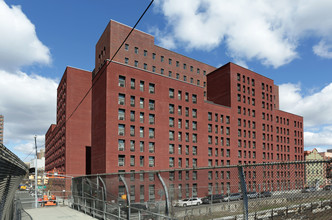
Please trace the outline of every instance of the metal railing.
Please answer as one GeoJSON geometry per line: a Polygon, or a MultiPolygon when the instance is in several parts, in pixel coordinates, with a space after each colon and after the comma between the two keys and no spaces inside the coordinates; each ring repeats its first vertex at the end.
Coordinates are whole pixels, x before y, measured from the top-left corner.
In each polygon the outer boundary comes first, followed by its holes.
{"type": "Polygon", "coordinates": [[[16,213],[15,202],[14,197],[15,199],[15,193],[20,183],[24,177],[28,172],[28,167],[14,154],[4,146],[5,145],[0,144],[0,220],[10,220],[20,218],[16,213]]]}
{"type": "Polygon", "coordinates": [[[331,160],[325,161],[301,161],[255,164],[246,164],[229,166],[194,168],[167,170],[118,173],[91,175],[73,178],[72,185],[73,207],[95,217],[106,219],[210,219],[216,218],[257,219],[271,218],[275,219],[287,217],[295,218],[302,217],[316,218],[317,217],[329,219],[329,212],[332,212],[331,160]],[[190,200],[181,200],[188,197],[190,200]]]}

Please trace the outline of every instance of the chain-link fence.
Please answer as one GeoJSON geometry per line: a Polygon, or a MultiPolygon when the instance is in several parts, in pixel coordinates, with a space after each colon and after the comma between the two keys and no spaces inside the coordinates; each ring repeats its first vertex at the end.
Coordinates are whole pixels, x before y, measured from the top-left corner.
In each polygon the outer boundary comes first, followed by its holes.
{"type": "Polygon", "coordinates": [[[134,172],[86,176],[74,178],[72,187],[73,207],[97,218],[110,219],[280,219],[286,217],[290,219],[330,219],[332,212],[331,161],[300,161],[296,162],[253,164],[208,168],[181,169],[162,171],[134,172]]]}
{"type": "Polygon", "coordinates": [[[17,207],[14,199],[15,197],[15,193],[20,183],[26,174],[27,174],[28,170],[27,166],[14,154],[4,146],[5,145],[0,144],[0,220],[6,220],[19,219],[19,216],[17,216],[17,207]]]}

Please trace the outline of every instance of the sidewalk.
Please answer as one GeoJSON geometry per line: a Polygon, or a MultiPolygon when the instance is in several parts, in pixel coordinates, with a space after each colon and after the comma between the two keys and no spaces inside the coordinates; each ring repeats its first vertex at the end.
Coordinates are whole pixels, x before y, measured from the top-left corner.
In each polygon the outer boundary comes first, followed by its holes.
{"type": "Polygon", "coordinates": [[[43,219],[52,220],[68,219],[75,220],[89,220],[96,219],[92,217],[76,210],[70,208],[66,206],[62,207],[57,206],[55,207],[47,207],[34,209],[30,209],[24,210],[29,214],[30,214],[33,220],[45,220],[43,219]]]}

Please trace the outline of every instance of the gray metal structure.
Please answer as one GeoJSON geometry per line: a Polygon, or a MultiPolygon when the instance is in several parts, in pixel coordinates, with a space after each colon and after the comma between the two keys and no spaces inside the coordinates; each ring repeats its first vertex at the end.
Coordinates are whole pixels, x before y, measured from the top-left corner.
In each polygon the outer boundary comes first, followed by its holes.
{"type": "Polygon", "coordinates": [[[0,144],[0,220],[6,220],[19,219],[19,215],[17,214],[15,202],[15,193],[19,186],[19,185],[24,177],[28,172],[28,167],[13,153],[2,144],[0,144]]]}

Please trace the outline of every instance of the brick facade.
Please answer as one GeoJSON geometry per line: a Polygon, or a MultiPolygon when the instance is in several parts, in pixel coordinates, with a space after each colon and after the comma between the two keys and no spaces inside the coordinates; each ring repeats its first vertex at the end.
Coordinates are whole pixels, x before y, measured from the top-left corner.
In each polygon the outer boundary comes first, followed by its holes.
{"type": "MultiPolygon", "coordinates": [[[[91,173],[104,173],[208,167],[227,165],[303,160],[303,117],[279,110],[279,99],[278,86],[274,85],[273,80],[232,63],[228,63],[217,69],[208,65],[154,45],[154,37],[141,31],[135,30],[110,64],[109,61],[131,28],[111,20],[96,46],[95,69],[92,74],[91,113],[91,129],[90,134],[81,133],[80,136],[91,137],[91,173]]],[[[270,175],[260,180],[270,190],[278,184],[285,184],[290,181],[289,176],[278,179],[270,175]]],[[[201,175],[197,178],[191,178],[186,183],[192,187],[198,188],[207,186],[207,175],[201,175]]],[[[70,164],[77,160],[86,161],[83,155],[74,149],[73,154],[66,156],[63,163],[70,167],[76,168],[70,164]]],[[[209,185],[227,185],[233,178],[214,180],[209,185]]],[[[178,172],[172,179],[175,189],[182,183],[178,172]]],[[[303,182],[303,167],[293,172],[298,173],[296,181],[303,182]]],[[[81,131],[83,123],[65,129],[81,131]]],[[[81,148],[90,144],[88,139],[80,141],[81,148]]],[[[51,142],[53,137],[47,134],[46,143],[51,142]]],[[[51,126],[49,132],[54,134],[56,126],[51,126]]],[[[207,192],[199,191],[194,194],[201,196],[207,192]]],[[[49,168],[53,167],[49,159],[47,163],[49,168]]],[[[89,118],[87,109],[83,116],[89,118]]],[[[238,174],[232,174],[235,180],[238,174]]],[[[84,128],[88,129],[88,121],[84,128]]],[[[77,171],[83,172],[78,166],[77,171]]],[[[222,189],[222,194],[227,191],[222,189]]],[[[83,86],[89,86],[88,82],[83,86]]],[[[65,140],[69,137],[67,133],[65,140]]],[[[192,170],[190,176],[194,175],[192,170]]]]}

